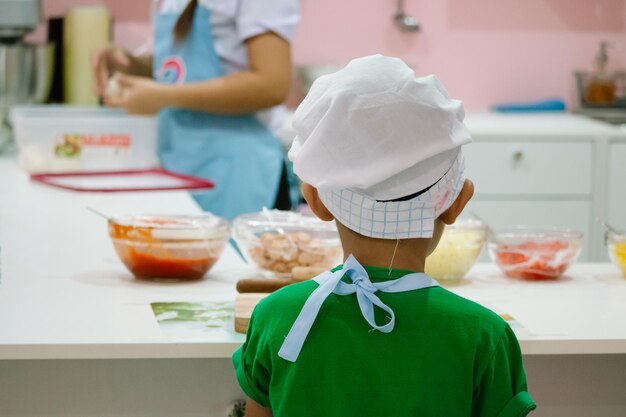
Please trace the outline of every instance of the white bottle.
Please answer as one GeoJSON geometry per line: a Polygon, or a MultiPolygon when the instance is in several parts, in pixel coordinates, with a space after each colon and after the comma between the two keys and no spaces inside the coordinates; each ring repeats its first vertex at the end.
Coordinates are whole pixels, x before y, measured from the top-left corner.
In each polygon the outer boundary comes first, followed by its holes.
{"type": "Polygon", "coordinates": [[[111,40],[111,16],[106,6],[95,5],[91,6],[74,6],[66,14],[64,24],[64,93],[65,101],[70,104],[89,105],[98,105],[98,97],[94,91],[94,77],[91,65],[91,56],[96,50],[109,44],[111,40]]]}

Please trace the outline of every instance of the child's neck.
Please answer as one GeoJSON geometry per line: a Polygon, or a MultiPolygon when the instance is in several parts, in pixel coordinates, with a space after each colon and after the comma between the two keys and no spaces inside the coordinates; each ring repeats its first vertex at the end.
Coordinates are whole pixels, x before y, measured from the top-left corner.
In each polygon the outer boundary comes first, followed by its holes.
{"type": "Polygon", "coordinates": [[[412,239],[404,240],[376,239],[370,238],[357,234],[342,226],[338,226],[345,258],[351,254],[364,266],[368,266],[409,270],[417,272],[423,272],[425,263],[426,255],[428,253],[429,239],[412,239]]]}

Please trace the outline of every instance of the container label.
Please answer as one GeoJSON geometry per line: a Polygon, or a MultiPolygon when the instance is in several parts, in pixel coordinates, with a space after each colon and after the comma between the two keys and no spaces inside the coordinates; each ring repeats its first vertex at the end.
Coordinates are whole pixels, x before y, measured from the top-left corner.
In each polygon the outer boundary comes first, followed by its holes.
{"type": "Polygon", "coordinates": [[[124,148],[129,148],[131,145],[131,138],[129,134],[105,134],[101,135],[83,135],[82,140],[83,146],[106,146],[124,148]]]}
{"type": "Polygon", "coordinates": [[[112,148],[115,150],[126,150],[130,148],[132,144],[131,136],[128,134],[63,134],[55,140],[54,149],[54,154],[59,157],[65,157],[72,158],[81,156],[84,148],[92,147],[95,148],[112,148]]]}

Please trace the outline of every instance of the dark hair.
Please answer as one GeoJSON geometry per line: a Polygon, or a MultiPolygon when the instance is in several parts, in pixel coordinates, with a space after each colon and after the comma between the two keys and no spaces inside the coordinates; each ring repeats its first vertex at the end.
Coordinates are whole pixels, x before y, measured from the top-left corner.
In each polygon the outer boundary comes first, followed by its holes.
{"type": "Polygon", "coordinates": [[[173,31],[174,39],[178,42],[185,40],[191,28],[193,22],[195,11],[198,5],[198,0],[190,0],[185,8],[180,15],[174,27],[173,31]]]}

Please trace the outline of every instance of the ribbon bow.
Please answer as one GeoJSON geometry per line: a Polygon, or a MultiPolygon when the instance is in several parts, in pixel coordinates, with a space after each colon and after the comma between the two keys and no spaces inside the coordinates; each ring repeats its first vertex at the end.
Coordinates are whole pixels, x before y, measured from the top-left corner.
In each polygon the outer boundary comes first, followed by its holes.
{"type": "Polygon", "coordinates": [[[378,291],[393,293],[409,291],[440,285],[435,280],[423,273],[408,274],[398,279],[376,283],[372,283],[366,271],[351,254],[344,264],[342,269],[334,272],[328,272],[313,279],[320,285],[311,294],[305,303],[283,343],[278,353],[281,358],[291,362],[296,362],[307,336],[326,298],[332,293],[339,295],[348,295],[356,293],[359,306],[363,316],[373,329],[389,334],[394,328],[395,322],[395,315],[392,309],[386,305],[374,294],[378,291]],[[389,313],[389,320],[386,324],[378,325],[375,320],[374,313],[374,305],[389,313]],[[341,280],[345,274],[351,279],[352,283],[347,283],[341,280]]]}

